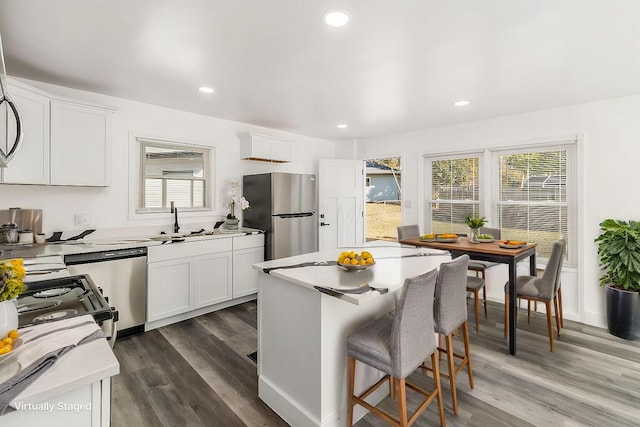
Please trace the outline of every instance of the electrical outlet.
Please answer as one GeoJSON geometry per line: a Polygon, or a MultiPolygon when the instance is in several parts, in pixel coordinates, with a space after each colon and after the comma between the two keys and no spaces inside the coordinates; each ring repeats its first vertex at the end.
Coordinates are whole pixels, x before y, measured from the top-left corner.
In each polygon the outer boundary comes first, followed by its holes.
{"type": "Polygon", "coordinates": [[[91,222],[91,219],[90,214],[75,214],[74,217],[74,222],[75,226],[89,226],[91,222]]]}

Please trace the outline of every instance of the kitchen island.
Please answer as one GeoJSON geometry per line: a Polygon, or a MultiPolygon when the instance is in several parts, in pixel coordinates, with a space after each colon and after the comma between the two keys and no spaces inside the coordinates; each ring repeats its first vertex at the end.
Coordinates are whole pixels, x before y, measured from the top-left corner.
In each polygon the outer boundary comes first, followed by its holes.
{"type": "MultiPolygon", "coordinates": [[[[259,397],[292,426],[346,426],[346,339],[351,333],[364,324],[395,309],[396,299],[405,279],[437,268],[440,264],[451,260],[449,252],[431,249],[378,246],[368,246],[354,251],[366,250],[372,253],[377,263],[366,270],[347,271],[334,262],[344,249],[319,252],[254,264],[254,269],[260,271],[258,298],[258,357],[259,397]],[[362,294],[341,294],[340,290],[351,290],[364,284],[376,289],[362,294]],[[315,286],[334,289],[333,295],[318,291],[315,286]]],[[[358,363],[356,367],[356,392],[362,391],[383,376],[379,371],[358,363]]],[[[382,387],[368,398],[376,404],[388,394],[388,388],[382,387]]],[[[365,415],[366,411],[360,407],[355,407],[354,421],[365,415]]]]}

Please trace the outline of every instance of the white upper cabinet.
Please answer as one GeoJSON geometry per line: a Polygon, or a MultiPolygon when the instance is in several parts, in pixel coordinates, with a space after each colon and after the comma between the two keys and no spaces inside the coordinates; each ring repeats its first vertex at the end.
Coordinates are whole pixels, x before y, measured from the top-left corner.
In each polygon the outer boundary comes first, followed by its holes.
{"type": "Polygon", "coordinates": [[[281,163],[292,161],[292,144],[288,141],[275,137],[251,133],[240,133],[238,136],[240,143],[240,154],[242,159],[259,161],[263,161],[281,163]]]}
{"type": "Polygon", "coordinates": [[[105,186],[109,185],[111,121],[112,110],[63,101],[51,100],[51,133],[50,137],[51,151],[51,174],[50,185],[105,186]]]}
{"type": "MultiPolygon", "coordinates": [[[[10,162],[2,171],[2,182],[14,184],[41,184],[45,185],[49,183],[49,120],[50,102],[49,98],[43,95],[10,81],[8,91],[18,109],[22,120],[23,136],[22,145],[10,162]]],[[[6,122],[8,127],[7,133],[13,142],[16,129],[15,123],[12,119],[6,122]]]]}
{"type": "MultiPolygon", "coordinates": [[[[84,104],[69,100],[56,99],[48,93],[13,79],[8,79],[8,91],[22,117],[23,138],[22,145],[7,166],[0,171],[0,183],[13,184],[61,185],[80,186],[109,186],[110,170],[110,154],[111,118],[114,110],[109,108],[84,104]]],[[[13,141],[15,133],[15,122],[3,118],[0,122],[0,133],[13,141]]],[[[0,109],[0,113],[5,114],[5,110],[0,109]]]]}

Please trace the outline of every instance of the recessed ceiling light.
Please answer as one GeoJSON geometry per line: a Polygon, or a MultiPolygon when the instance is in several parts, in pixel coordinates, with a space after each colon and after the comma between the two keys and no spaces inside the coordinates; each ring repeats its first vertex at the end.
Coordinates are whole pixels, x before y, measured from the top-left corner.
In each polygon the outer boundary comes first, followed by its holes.
{"type": "Polygon", "coordinates": [[[215,91],[214,89],[209,87],[203,87],[205,86],[201,87],[200,86],[199,91],[200,91],[204,93],[214,93],[215,91]]]}
{"type": "Polygon", "coordinates": [[[345,129],[349,126],[346,124],[340,123],[342,124],[338,124],[337,127],[337,128],[341,129],[345,129]]]}
{"type": "Polygon", "coordinates": [[[469,101],[467,100],[460,100],[455,102],[454,101],[454,105],[459,107],[461,106],[465,106],[469,104],[469,101]]]}
{"type": "Polygon", "coordinates": [[[337,10],[327,11],[323,16],[323,19],[326,24],[332,27],[341,27],[347,24],[350,20],[350,16],[346,12],[337,10]]]}

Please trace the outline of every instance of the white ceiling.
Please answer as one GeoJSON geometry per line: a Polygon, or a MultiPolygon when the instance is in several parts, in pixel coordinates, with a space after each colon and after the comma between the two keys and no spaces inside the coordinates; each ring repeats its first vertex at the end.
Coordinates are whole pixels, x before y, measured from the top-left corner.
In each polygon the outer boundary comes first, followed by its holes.
{"type": "Polygon", "coordinates": [[[8,73],[7,74],[326,139],[361,138],[640,93],[640,1],[634,0],[245,0],[1,0],[0,5],[0,28],[8,73]],[[331,28],[323,24],[321,15],[329,9],[346,9],[353,20],[344,28],[331,28]],[[217,89],[213,95],[204,95],[196,89],[203,84],[217,89]],[[454,101],[467,98],[471,103],[463,108],[452,106],[454,101]],[[350,125],[345,130],[335,128],[340,121],[350,125]]]}

